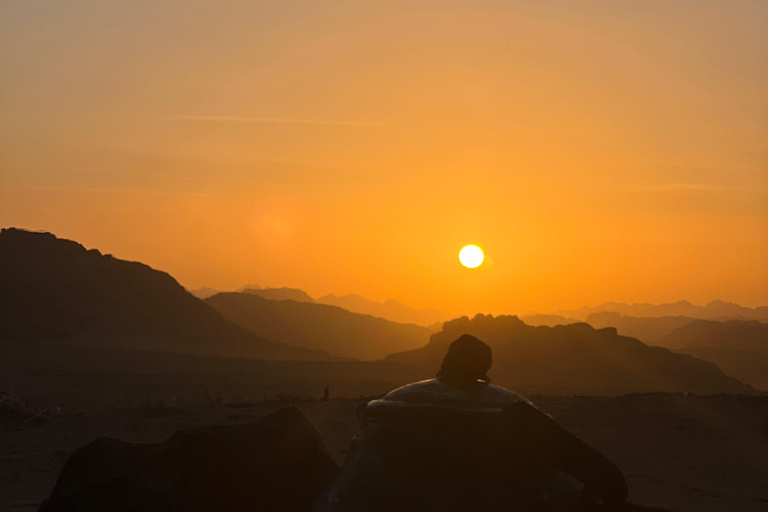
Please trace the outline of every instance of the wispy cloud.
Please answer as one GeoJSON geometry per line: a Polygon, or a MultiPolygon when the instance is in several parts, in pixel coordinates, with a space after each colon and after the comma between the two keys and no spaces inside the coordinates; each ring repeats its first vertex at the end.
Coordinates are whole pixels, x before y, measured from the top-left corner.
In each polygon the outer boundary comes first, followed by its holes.
{"type": "Polygon", "coordinates": [[[634,187],[637,191],[648,192],[684,191],[722,192],[735,192],[744,191],[743,187],[726,186],[709,184],[693,183],[670,183],[668,184],[645,185],[634,187]]]}
{"type": "Polygon", "coordinates": [[[64,185],[60,186],[54,185],[49,185],[22,184],[18,185],[8,185],[7,189],[30,190],[45,192],[75,192],[123,194],[131,194],[161,196],[213,196],[218,194],[211,192],[184,191],[168,190],[157,190],[143,189],[128,187],[109,187],[84,185],[80,186],[76,185],[70,186],[64,185]]]}
{"type": "Polygon", "coordinates": [[[311,125],[334,126],[362,127],[371,128],[381,128],[387,126],[383,124],[364,122],[338,120],[316,119],[278,118],[231,116],[195,115],[182,115],[176,117],[176,119],[185,121],[241,123],[280,124],[292,124],[311,125]]]}

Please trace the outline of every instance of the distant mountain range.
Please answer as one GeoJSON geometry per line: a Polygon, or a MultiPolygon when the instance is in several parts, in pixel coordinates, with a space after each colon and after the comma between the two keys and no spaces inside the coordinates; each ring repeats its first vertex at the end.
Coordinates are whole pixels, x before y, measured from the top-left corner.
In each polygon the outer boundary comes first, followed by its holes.
{"type": "Polygon", "coordinates": [[[476,336],[492,346],[494,362],[490,377],[505,387],[530,389],[538,385],[541,393],[550,394],[581,392],[585,394],[618,394],[631,392],[664,391],[692,392],[702,394],[722,393],[749,393],[755,390],[733,378],[727,376],[715,365],[659,347],[650,347],[636,339],[618,335],[614,328],[597,330],[585,323],[551,327],[527,325],[515,316],[490,316],[478,315],[472,319],[464,317],[445,323],[442,331],[434,334],[427,346],[417,350],[390,355],[384,360],[390,362],[426,366],[436,371],[450,343],[465,332],[476,336]]]}
{"type": "Polygon", "coordinates": [[[217,290],[212,288],[206,287],[197,289],[189,290],[188,291],[197,298],[204,299],[211,296],[217,293],[221,293],[217,290]]]}
{"type": "Polygon", "coordinates": [[[610,327],[616,328],[619,334],[637,338],[650,345],[662,346],[718,365],[724,372],[758,388],[768,390],[768,323],[755,320],[731,320],[725,321],[703,320],[682,316],[649,318],[625,316],[617,313],[593,313],[587,319],[589,324],[597,328],[610,327]]]}
{"type": "Polygon", "coordinates": [[[756,321],[743,321],[735,320],[724,322],[697,320],[674,330],[660,342],[660,344],[718,365],[724,372],[756,387],[768,391],[768,324],[756,321]]]}
{"type": "MultiPolygon", "coordinates": [[[[205,299],[205,302],[217,310],[227,319],[263,337],[284,341],[295,346],[323,350],[335,356],[365,360],[378,360],[393,352],[417,348],[427,343],[433,331],[423,326],[396,323],[385,319],[351,312],[339,307],[292,299],[278,300],[265,298],[259,294],[243,293],[221,293],[205,299]]],[[[301,290],[277,289],[285,290],[286,296],[292,296],[301,290]]]]}
{"type": "MultiPolygon", "coordinates": [[[[263,288],[257,285],[251,284],[241,288],[237,292],[263,297],[272,300],[293,300],[299,302],[315,303],[315,300],[305,292],[299,289],[283,287],[279,288],[263,288]]],[[[189,290],[190,293],[201,299],[205,299],[219,293],[229,293],[207,287],[197,289],[189,290]]]]}
{"type": "Polygon", "coordinates": [[[60,239],[49,233],[39,233],[10,228],[0,231],[0,340],[29,343],[48,342],[232,357],[291,360],[330,359],[326,353],[291,346],[259,337],[223,318],[217,311],[190,294],[169,275],[139,263],[120,260],[69,240],[60,239]]]}
{"type": "Polygon", "coordinates": [[[267,299],[280,301],[285,300],[290,300],[298,302],[311,303],[315,302],[313,298],[303,290],[285,287],[279,288],[260,288],[246,287],[241,290],[241,293],[258,296],[267,299]]]}
{"type": "Polygon", "coordinates": [[[657,345],[666,346],[662,341],[675,329],[697,321],[696,318],[680,316],[642,317],[627,316],[613,312],[591,313],[585,321],[596,328],[614,327],[620,335],[634,337],[650,345],[657,345]]]}
{"type": "Polygon", "coordinates": [[[751,319],[768,321],[768,306],[762,306],[755,308],[750,308],[718,300],[714,300],[703,306],[693,304],[687,301],[682,301],[657,305],[648,303],[630,304],[610,302],[594,307],[584,307],[572,310],[555,310],[551,314],[574,318],[584,321],[592,314],[608,312],[617,313],[625,316],[642,317],[688,317],[696,319],[719,320],[725,320],[738,319],[747,320],[751,319]]]}
{"type": "MultiPolygon", "coordinates": [[[[414,324],[422,326],[427,326],[435,330],[439,329],[439,324],[450,319],[450,315],[435,309],[423,309],[413,308],[394,300],[388,300],[381,302],[370,300],[355,294],[349,294],[340,296],[329,294],[314,300],[307,292],[299,289],[283,287],[279,288],[263,288],[256,285],[247,285],[237,291],[274,300],[291,300],[299,302],[324,304],[339,307],[351,312],[377,317],[403,324],[414,324]]],[[[198,298],[205,299],[221,292],[212,288],[202,288],[189,291],[198,298]]]]}
{"type": "Polygon", "coordinates": [[[400,323],[408,323],[425,326],[431,326],[451,319],[450,315],[435,309],[419,309],[410,307],[391,299],[381,302],[370,300],[355,294],[350,294],[339,296],[331,294],[316,299],[319,303],[341,307],[350,311],[379,317],[400,323]]]}
{"type": "MultiPolygon", "coordinates": [[[[413,373],[434,373],[450,342],[467,331],[493,345],[495,362],[492,376],[504,385],[548,393],[618,394],[627,392],[682,391],[699,393],[754,392],[752,388],[724,374],[713,364],[659,347],[651,347],[624,334],[630,334],[718,364],[726,373],[766,390],[768,324],[755,321],[701,321],[683,315],[636,318],[618,313],[591,313],[589,320],[596,325],[609,325],[613,328],[597,330],[584,323],[574,323],[577,316],[539,315],[526,317],[536,328],[512,316],[461,318],[444,323],[440,332],[413,324],[403,324],[321,303],[325,300],[355,302],[359,309],[395,303],[376,303],[354,296],[314,299],[301,290],[286,288],[262,289],[251,285],[241,293],[218,293],[203,301],[190,294],[169,275],[139,263],[120,260],[47,233],[39,233],[10,228],[0,231],[0,339],[6,346],[43,347],[53,344],[269,360],[329,360],[335,357],[374,360],[420,367],[413,373]]],[[[726,313],[759,316],[765,308],[752,309],[724,303],[695,306],[682,302],[671,306],[721,316],[726,313]]],[[[667,306],[636,305],[639,311],[659,312],[667,306]]],[[[418,310],[404,308],[409,315],[418,310]]]]}
{"type": "Polygon", "coordinates": [[[567,325],[580,322],[582,321],[574,318],[569,318],[559,315],[535,314],[521,317],[520,318],[523,322],[529,325],[536,326],[546,326],[553,327],[557,325],[567,325]]]}

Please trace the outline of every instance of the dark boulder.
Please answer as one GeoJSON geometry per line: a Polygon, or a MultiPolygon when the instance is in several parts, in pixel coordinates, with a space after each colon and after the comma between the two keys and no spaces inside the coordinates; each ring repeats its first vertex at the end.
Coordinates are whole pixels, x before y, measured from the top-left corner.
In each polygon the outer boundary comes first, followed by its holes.
{"type": "Polygon", "coordinates": [[[337,466],[325,448],[319,434],[308,420],[295,408],[287,407],[274,412],[257,423],[209,427],[179,431],[162,444],[133,444],[106,438],[97,440],[76,451],[67,462],[50,497],[41,505],[39,512],[91,512],[250,511],[302,512],[311,510],[319,495],[331,483],[337,472],[337,466]]]}

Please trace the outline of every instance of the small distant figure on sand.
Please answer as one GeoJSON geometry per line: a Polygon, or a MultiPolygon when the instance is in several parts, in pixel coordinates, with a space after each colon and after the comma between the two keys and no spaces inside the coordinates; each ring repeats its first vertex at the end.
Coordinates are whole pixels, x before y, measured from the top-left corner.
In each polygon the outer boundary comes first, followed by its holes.
{"type": "Polygon", "coordinates": [[[324,392],[322,399],[324,401],[328,401],[330,397],[330,392],[328,387],[325,387],[324,392]]]}
{"type": "Polygon", "coordinates": [[[348,457],[336,480],[318,506],[315,512],[499,512],[503,511],[550,512],[601,511],[621,510],[629,491],[620,470],[599,452],[562,428],[548,415],[540,411],[526,398],[491,383],[487,373],[493,364],[490,346],[466,333],[451,344],[436,378],[405,386],[363,406],[359,415],[362,429],[354,438],[348,457]]]}

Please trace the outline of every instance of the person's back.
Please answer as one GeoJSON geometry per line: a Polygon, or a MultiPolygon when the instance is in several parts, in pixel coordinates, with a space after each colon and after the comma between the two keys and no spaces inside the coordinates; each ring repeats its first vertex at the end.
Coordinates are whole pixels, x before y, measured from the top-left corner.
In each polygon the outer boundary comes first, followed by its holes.
{"type": "Polygon", "coordinates": [[[609,506],[622,503],[626,497],[626,486],[619,470],[597,452],[565,431],[523,397],[490,383],[486,373],[491,365],[490,347],[466,334],[451,345],[437,378],[412,384],[393,391],[383,398],[368,403],[361,412],[362,430],[355,438],[342,471],[319,509],[350,512],[405,511],[445,511],[574,510],[586,496],[599,497],[609,506]],[[589,490],[583,494],[576,492],[583,483],[589,490]],[[581,484],[574,481],[567,473],[579,479],[581,484]]]}

